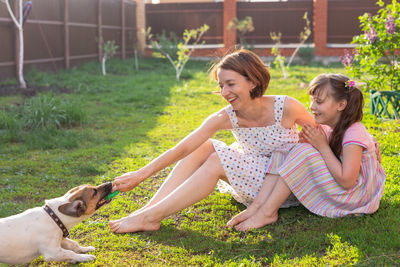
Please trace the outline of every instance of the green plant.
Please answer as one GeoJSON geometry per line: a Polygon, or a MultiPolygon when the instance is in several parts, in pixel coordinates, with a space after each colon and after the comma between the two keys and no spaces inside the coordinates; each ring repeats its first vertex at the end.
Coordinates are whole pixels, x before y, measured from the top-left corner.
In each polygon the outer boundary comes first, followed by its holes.
{"type": "MultiPolygon", "coordinates": [[[[164,53],[170,55],[171,59],[177,62],[178,56],[177,57],[178,52],[178,46],[179,42],[182,42],[182,40],[178,40],[178,38],[175,32],[170,32],[168,37],[165,30],[163,30],[161,34],[156,34],[155,36],[155,40],[157,40],[159,44],[159,46],[163,48],[164,53]]],[[[163,53],[154,51],[153,53],[153,57],[166,58],[163,53]]],[[[150,39],[152,35],[150,34],[151,26],[148,30],[149,34],[147,35],[150,39]]]]}
{"type": "Polygon", "coordinates": [[[246,33],[254,31],[254,27],[252,17],[248,16],[246,16],[243,20],[239,20],[236,17],[231,20],[228,24],[228,29],[235,29],[238,33],[240,42],[240,46],[243,48],[249,48],[249,47],[245,38],[246,33]]]}
{"type": "Polygon", "coordinates": [[[306,65],[311,63],[315,56],[315,48],[313,47],[308,46],[304,47],[300,47],[300,48],[297,53],[298,56],[303,63],[306,64],[306,65]]]}
{"type": "MultiPolygon", "coordinates": [[[[172,38],[173,41],[167,41],[167,38],[159,38],[159,40],[155,40],[152,35],[150,26],[145,32],[146,36],[150,41],[153,49],[155,49],[161,53],[165,58],[167,58],[174,68],[176,73],[176,80],[179,81],[182,72],[187,62],[189,61],[191,53],[194,51],[195,47],[200,41],[203,35],[208,31],[209,27],[206,23],[204,25],[196,29],[189,30],[185,29],[182,42],[172,38]],[[192,46],[190,49],[188,46],[190,41],[192,46]],[[176,55],[176,59],[172,58],[176,55]],[[174,42],[177,42],[176,47],[174,42]]],[[[161,37],[165,36],[164,33],[161,37]]]]}
{"type": "Polygon", "coordinates": [[[86,115],[80,103],[67,98],[58,97],[48,94],[39,94],[34,97],[26,99],[21,105],[12,107],[7,110],[0,110],[0,130],[6,140],[17,142],[27,142],[34,145],[32,146],[43,148],[54,147],[56,143],[62,144],[64,142],[59,138],[63,135],[68,139],[76,139],[73,135],[62,133],[61,128],[66,128],[81,125],[86,119],[86,115]]]}
{"type": "Polygon", "coordinates": [[[281,55],[280,47],[281,45],[281,40],[282,34],[279,32],[277,35],[275,32],[271,32],[270,35],[271,38],[275,43],[271,50],[271,52],[275,57],[274,62],[273,62],[275,65],[280,67],[282,71],[284,79],[286,79],[290,76],[288,70],[295,56],[300,48],[305,42],[309,37],[311,35],[311,31],[310,22],[308,18],[308,12],[305,12],[303,16],[304,21],[305,19],[306,25],[301,33],[300,31],[299,38],[299,42],[296,47],[296,48],[293,52],[287,64],[285,66],[285,57],[281,55]]]}
{"type": "Polygon", "coordinates": [[[84,121],[84,114],[80,105],[67,99],[62,99],[59,97],[55,97],[49,94],[40,94],[32,98],[26,100],[20,111],[20,119],[23,121],[24,129],[29,131],[34,130],[39,128],[44,129],[49,129],[53,128],[55,129],[63,127],[69,127],[84,121]]]}
{"type": "Polygon", "coordinates": [[[308,12],[305,12],[303,16],[304,21],[305,19],[306,24],[304,27],[302,32],[300,32],[299,37],[299,42],[296,47],[291,56],[287,65],[288,69],[289,68],[293,60],[295,55],[297,54],[299,50],[305,42],[310,36],[311,34],[311,30],[310,21],[308,18],[308,12]]]}
{"type": "Polygon", "coordinates": [[[103,55],[102,60],[102,73],[105,77],[106,73],[106,61],[114,56],[119,46],[117,45],[116,44],[114,40],[109,40],[106,42],[100,42],[99,47],[102,52],[103,55]]]}
{"type": "Polygon", "coordinates": [[[400,91],[400,68],[399,70],[400,58],[399,50],[400,46],[400,33],[399,29],[400,21],[400,4],[395,0],[390,4],[387,5],[381,0],[376,3],[381,7],[377,14],[373,16],[366,13],[359,17],[361,30],[365,33],[353,37],[352,43],[356,45],[354,51],[345,50],[345,55],[341,57],[342,63],[346,66],[348,71],[351,76],[367,84],[367,89],[382,90],[395,90],[400,91]]]}
{"type": "Polygon", "coordinates": [[[280,47],[281,43],[281,39],[282,35],[280,32],[277,34],[275,32],[271,32],[270,35],[271,39],[275,42],[274,46],[271,48],[271,52],[275,57],[275,58],[273,62],[275,66],[280,67],[283,74],[283,76],[285,79],[289,77],[288,71],[287,70],[287,66],[285,66],[285,57],[281,55],[280,47]]]}

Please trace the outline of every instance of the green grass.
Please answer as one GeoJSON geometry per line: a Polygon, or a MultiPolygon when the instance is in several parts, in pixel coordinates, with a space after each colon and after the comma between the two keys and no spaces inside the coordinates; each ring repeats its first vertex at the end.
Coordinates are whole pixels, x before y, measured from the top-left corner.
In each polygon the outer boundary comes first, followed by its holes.
{"type": "MultiPolygon", "coordinates": [[[[55,96],[79,102],[85,115],[85,122],[59,129],[54,133],[24,133],[24,139],[10,140],[0,130],[0,217],[10,216],[32,207],[42,205],[44,200],[62,195],[70,188],[83,183],[99,184],[125,172],[140,168],[165,150],[171,147],[193,130],[210,114],[227,105],[222,98],[211,92],[217,90],[216,83],[209,80],[206,62],[189,62],[183,73],[181,82],[176,82],[174,72],[168,62],[156,59],[140,59],[140,71],[134,71],[134,61],[109,60],[107,68],[110,75],[101,76],[100,64],[87,64],[69,71],[62,71],[57,75],[34,70],[26,76],[28,83],[47,86],[55,84],[72,89],[74,93],[55,96]]],[[[249,233],[242,233],[226,228],[225,223],[245,207],[228,196],[215,191],[209,197],[189,208],[164,220],[159,231],[119,235],[113,234],[107,224],[109,220],[122,217],[143,206],[155,192],[170,171],[170,167],[147,180],[130,192],[120,194],[106,207],[71,231],[71,237],[82,244],[96,246],[96,261],[81,265],[96,266],[198,265],[203,266],[263,266],[358,265],[362,266],[395,265],[400,264],[400,208],[400,178],[400,127],[397,121],[381,121],[369,115],[366,106],[364,123],[381,144],[383,164],[387,174],[386,186],[380,209],[375,214],[359,217],[350,216],[340,219],[323,218],[312,214],[302,207],[281,210],[279,222],[249,233]]],[[[309,100],[305,86],[313,77],[322,72],[345,72],[341,67],[293,66],[290,71],[292,77],[284,81],[279,70],[272,70],[272,79],[267,94],[285,94],[295,97],[309,107],[309,100]]],[[[10,110],[28,100],[18,96],[0,97],[0,110],[10,110]]],[[[215,137],[229,143],[234,140],[229,131],[219,132],[215,137]]],[[[29,266],[43,266],[60,265],[45,263],[41,256],[29,266]]]]}

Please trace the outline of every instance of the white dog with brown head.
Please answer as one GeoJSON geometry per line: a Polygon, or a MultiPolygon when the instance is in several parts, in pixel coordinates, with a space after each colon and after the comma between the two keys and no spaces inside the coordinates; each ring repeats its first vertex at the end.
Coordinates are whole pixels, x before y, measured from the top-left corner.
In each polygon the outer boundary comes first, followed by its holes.
{"type": "Polygon", "coordinates": [[[77,242],[67,238],[70,229],[92,215],[98,208],[111,201],[104,198],[112,192],[112,183],[106,183],[98,186],[82,185],[70,190],[62,197],[46,200],[44,206],[30,209],[22,213],[8,217],[0,219],[0,262],[8,264],[22,264],[27,263],[39,256],[43,254],[45,261],[84,262],[94,260],[96,256],[88,254],[82,254],[96,249],[92,246],[86,247],[81,247],[77,242]]]}

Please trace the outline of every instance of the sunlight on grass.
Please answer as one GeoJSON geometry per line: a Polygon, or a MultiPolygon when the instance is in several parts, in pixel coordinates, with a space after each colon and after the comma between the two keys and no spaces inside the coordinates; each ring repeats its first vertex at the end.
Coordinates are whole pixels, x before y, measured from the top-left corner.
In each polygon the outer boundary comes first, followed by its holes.
{"type": "MultiPolygon", "coordinates": [[[[158,59],[140,59],[140,69],[135,71],[133,59],[122,61],[113,59],[108,62],[108,75],[103,78],[99,64],[90,63],[68,71],[60,71],[58,75],[35,70],[27,76],[29,83],[55,85],[71,89],[70,94],[57,96],[80,100],[86,115],[85,123],[81,125],[72,125],[52,140],[45,136],[37,136],[28,133],[23,141],[10,141],[0,134],[0,216],[5,217],[43,203],[44,199],[58,197],[74,186],[85,183],[96,184],[111,180],[116,176],[142,167],[163,152],[173,146],[202,123],[209,115],[228,105],[220,96],[212,92],[218,90],[216,82],[211,80],[207,72],[208,62],[190,61],[183,73],[181,82],[176,82],[174,72],[166,62],[158,59]],[[26,140],[48,139],[55,146],[47,147],[46,141],[32,148],[26,140]]],[[[397,121],[384,121],[369,115],[367,106],[363,122],[381,144],[382,160],[387,176],[386,186],[380,209],[373,215],[335,219],[325,218],[312,214],[302,206],[281,210],[278,222],[248,233],[242,233],[225,227],[226,222],[245,207],[228,196],[216,191],[200,202],[164,220],[159,231],[119,235],[113,234],[108,226],[108,221],[125,216],[143,206],[154,194],[171,171],[172,166],[146,180],[132,191],[120,194],[93,216],[71,230],[71,237],[84,245],[93,245],[98,249],[93,253],[97,258],[95,262],[80,264],[84,266],[285,266],[347,266],[355,264],[372,266],[395,265],[400,262],[400,236],[398,230],[400,223],[400,184],[399,180],[400,166],[400,127],[397,121]]],[[[308,107],[307,83],[318,74],[325,72],[345,72],[342,67],[304,66],[295,65],[291,69],[291,78],[284,80],[279,70],[271,69],[272,80],[266,94],[291,95],[308,107]]],[[[13,106],[23,103],[21,96],[0,97],[0,110],[8,110],[13,106]]],[[[213,137],[230,144],[235,140],[229,131],[221,131],[213,137]]],[[[70,266],[65,263],[57,264],[45,263],[40,256],[29,266],[70,266]]]]}

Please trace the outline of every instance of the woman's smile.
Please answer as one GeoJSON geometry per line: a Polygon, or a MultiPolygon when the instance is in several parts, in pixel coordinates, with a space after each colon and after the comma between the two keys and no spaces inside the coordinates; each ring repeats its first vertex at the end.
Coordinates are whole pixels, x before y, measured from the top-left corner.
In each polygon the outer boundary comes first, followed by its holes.
{"type": "Polygon", "coordinates": [[[231,104],[237,100],[237,97],[229,97],[231,98],[227,98],[227,101],[231,104]]]}

